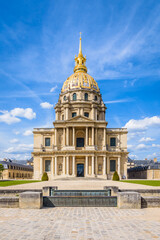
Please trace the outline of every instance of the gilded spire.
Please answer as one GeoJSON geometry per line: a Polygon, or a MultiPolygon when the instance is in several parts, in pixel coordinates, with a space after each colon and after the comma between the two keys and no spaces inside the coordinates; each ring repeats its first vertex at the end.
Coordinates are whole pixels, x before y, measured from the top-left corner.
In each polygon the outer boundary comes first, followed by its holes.
{"type": "Polygon", "coordinates": [[[85,65],[86,59],[87,58],[83,56],[82,51],[81,37],[81,33],[80,31],[80,36],[79,49],[79,53],[77,58],[75,55],[75,65],[74,72],[87,72],[87,67],[85,65]]]}
{"type": "Polygon", "coordinates": [[[82,51],[81,38],[81,31],[80,33],[80,37],[79,50],[79,55],[82,55],[82,51]]]}

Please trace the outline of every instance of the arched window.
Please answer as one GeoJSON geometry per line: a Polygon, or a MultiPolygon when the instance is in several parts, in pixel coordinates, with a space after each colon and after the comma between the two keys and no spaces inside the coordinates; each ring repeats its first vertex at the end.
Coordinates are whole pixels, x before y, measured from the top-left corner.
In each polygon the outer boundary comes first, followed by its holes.
{"type": "Polygon", "coordinates": [[[64,95],[63,100],[66,101],[66,96],[65,97],[64,95]]]}
{"type": "Polygon", "coordinates": [[[85,101],[88,101],[88,94],[86,93],[85,92],[84,97],[85,101]]]}
{"type": "Polygon", "coordinates": [[[95,101],[97,101],[97,96],[95,94],[95,101]]]}
{"type": "Polygon", "coordinates": [[[73,101],[76,101],[77,100],[77,96],[75,92],[73,95],[73,101]]]}

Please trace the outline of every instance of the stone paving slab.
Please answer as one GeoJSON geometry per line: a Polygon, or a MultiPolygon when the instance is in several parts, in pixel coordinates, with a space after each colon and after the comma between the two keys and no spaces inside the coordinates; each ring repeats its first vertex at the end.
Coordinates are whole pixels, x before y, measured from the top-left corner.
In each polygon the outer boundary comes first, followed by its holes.
{"type": "Polygon", "coordinates": [[[0,224],[1,234],[0,239],[3,240],[70,240],[74,239],[77,240],[105,240],[107,239],[139,240],[160,239],[160,209],[142,209],[138,210],[128,209],[106,208],[93,207],[87,208],[88,207],[66,208],[62,207],[60,208],[26,209],[0,209],[0,224]]]}
{"type": "Polygon", "coordinates": [[[108,180],[92,179],[87,179],[81,178],[83,179],[77,178],[79,179],[75,178],[74,180],[71,180],[71,178],[65,179],[66,180],[60,179],[42,182],[31,183],[19,185],[10,186],[6,187],[0,187],[0,191],[2,189],[42,189],[42,187],[47,186],[58,186],[58,189],[61,190],[101,190],[105,187],[103,186],[116,186],[120,188],[121,189],[160,189],[160,187],[147,186],[145,185],[128,183],[115,181],[108,180]]]}

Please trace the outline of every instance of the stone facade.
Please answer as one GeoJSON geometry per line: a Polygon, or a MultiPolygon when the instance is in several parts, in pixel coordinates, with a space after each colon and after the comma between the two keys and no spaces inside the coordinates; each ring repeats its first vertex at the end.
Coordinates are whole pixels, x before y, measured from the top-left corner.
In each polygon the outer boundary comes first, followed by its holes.
{"type": "Polygon", "coordinates": [[[49,179],[53,179],[59,177],[98,177],[107,179],[111,179],[114,172],[116,169],[120,177],[124,176],[127,177],[127,160],[128,156],[127,147],[127,129],[122,128],[112,129],[106,127],[108,123],[105,119],[106,106],[103,101],[98,85],[94,79],[87,73],[87,69],[85,64],[86,60],[82,53],[81,44],[81,37],[78,57],[75,57],[75,64],[74,72],[64,83],[59,97],[58,102],[55,106],[56,120],[53,122],[54,128],[36,128],[33,130],[34,136],[34,149],[33,153],[34,159],[34,179],[41,179],[44,172],[48,172],[49,179]]]}
{"type": "Polygon", "coordinates": [[[2,174],[2,178],[5,180],[12,179],[32,179],[33,177],[33,167],[28,165],[21,164],[7,161],[0,161],[0,165],[1,163],[4,167],[4,170],[2,174]]]}

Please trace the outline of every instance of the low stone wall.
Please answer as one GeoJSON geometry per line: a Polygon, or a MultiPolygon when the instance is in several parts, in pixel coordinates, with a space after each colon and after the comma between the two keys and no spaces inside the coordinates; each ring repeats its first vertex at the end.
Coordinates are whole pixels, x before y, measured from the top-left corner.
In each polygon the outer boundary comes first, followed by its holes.
{"type": "Polygon", "coordinates": [[[43,200],[42,193],[40,192],[24,192],[20,194],[19,199],[19,207],[23,209],[39,209],[43,207],[43,200]]]}
{"type": "Polygon", "coordinates": [[[160,208],[160,197],[154,197],[156,196],[152,197],[142,197],[141,200],[141,207],[144,208],[160,208]]]}
{"type": "Polygon", "coordinates": [[[5,190],[0,190],[0,197],[19,197],[19,195],[20,193],[29,191],[32,192],[42,192],[42,190],[36,189],[26,190],[20,189],[22,190],[17,189],[19,190],[13,189],[3,189],[5,190]]]}
{"type": "Polygon", "coordinates": [[[18,208],[19,206],[19,197],[0,197],[0,208],[18,208]]]}
{"type": "Polygon", "coordinates": [[[118,208],[123,209],[140,209],[141,207],[141,195],[139,193],[135,192],[119,192],[117,195],[117,198],[118,202],[117,200],[118,205],[117,203],[118,208]]]}
{"type": "Polygon", "coordinates": [[[141,197],[143,197],[150,196],[148,197],[155,196],[160,197],[160,189],[138,189],[134,190],[124,189],[119,189],[119,192],[137,192],[141,194],[141,197]]]}

